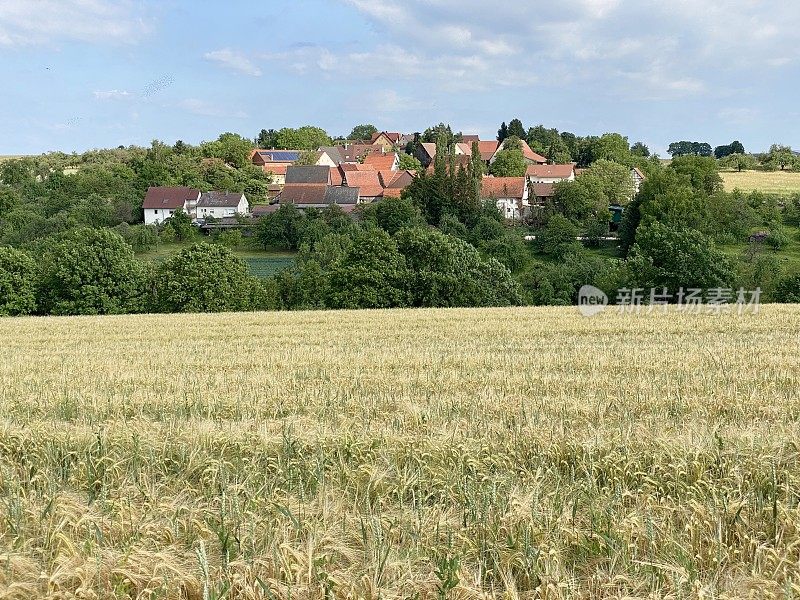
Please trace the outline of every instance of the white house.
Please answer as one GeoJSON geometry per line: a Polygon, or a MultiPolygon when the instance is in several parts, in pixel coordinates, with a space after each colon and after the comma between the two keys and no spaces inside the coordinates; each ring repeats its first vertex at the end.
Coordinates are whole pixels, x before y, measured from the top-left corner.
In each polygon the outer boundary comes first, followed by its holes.
{"type": "Polygon", "coordinates": [[[162,223],[169,218],[178,210],[182,210],[191,217],[195,217],[197,204],[201,195],[200,191],[189,187],[150,187],[143,202],[144,222],[147,225],[162,223]]]}
{"type": "Polygon", "coordinates": [[[633,181],[634,187],[634,195],[637,194],[640,190],[641,183],[645,180],[645,176],[639,168],[633,167],[631,170],[631,176],[633,181]]]}
{"type": "Polygon", "coordinates": [[[529,192],[525,177],[483,177],[481,189],[481,197],[485,199],[494,200],[498,209],[506,219],[521,219],[530,209],[529,192]]]}
{"type": "Polygon", "coordinates": [[[232,217],[237,214],[246,215],[249,210],[249,204],[244,194],[240,193],[216,192],[215,191],[203,193],[197,203],[197,219],[232,217]]]}
{"type": "Polygon", "coordinates": [[[574,165],[570,164],[558,164],[546,165],[529,165],[526,172],[526,176],[529,184],[543,183],[554,184],[563,181],[575,181],[575,172],[574,165]]]}

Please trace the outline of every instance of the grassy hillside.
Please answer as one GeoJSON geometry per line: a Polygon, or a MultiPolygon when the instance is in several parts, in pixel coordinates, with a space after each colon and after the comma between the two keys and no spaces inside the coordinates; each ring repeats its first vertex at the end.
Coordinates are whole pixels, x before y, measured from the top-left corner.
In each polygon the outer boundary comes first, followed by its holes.
{"type": "Polygon", "coordinates": [[[745,171],[741,172],[721,172],[726,191],[732,191],[737,188],[744,192],[750,192],[756,190],[766,193],[782,195],[789,195],[800,192],[800,172],[784,171],[765,172],[761,171],[745,171]]]}
{"type": "Polygon", "coordinates": [[[800,372],[800,306],[765,306],[758,315],[603,315],[585,320],[574,308],[393,311],[0,319],[0,589],[4,598],[54,597],[109,598],[412,598],[739,597],[785,597],[800,592],[796,567],[800,553],[800,372]]]}

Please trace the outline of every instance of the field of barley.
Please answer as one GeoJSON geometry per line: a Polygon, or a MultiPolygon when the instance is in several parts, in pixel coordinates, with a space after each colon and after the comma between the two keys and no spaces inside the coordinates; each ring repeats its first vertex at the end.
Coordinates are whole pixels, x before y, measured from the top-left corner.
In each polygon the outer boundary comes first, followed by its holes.
{"type": "Polygon", "coordinates": [[[57,598],[283,599],[368,598],[786,598],[800,595],[800,306],[764,306],[757,315],[672,314],[579,316],[574,308],[479,309],[0,319],[0,599],[57,598]]]}
{"type": "Polygon", "coordinates": [[[759,191],[765,193],[787,196],[800,192],[800,172],[794,171],[776,171],[772,172],[758,171],[728,172],[724,171],[720,173],[724,183],[725,190],[729,192],[738,189],[744,192],[759,191]]]}

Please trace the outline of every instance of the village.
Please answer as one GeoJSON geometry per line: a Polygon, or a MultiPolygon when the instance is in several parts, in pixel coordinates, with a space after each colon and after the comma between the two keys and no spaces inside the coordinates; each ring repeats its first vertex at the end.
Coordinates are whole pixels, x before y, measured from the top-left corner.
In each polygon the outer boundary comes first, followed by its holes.
{"type": "MultiPolygon", "coordinates": [[[[401,168],[401,157],[409,145],[416,147],[413,156],[426,172],[432,172],[437,150],[436,143],[415,143],[414,136],[382,131],[374,134],[370,140],[320,148],[313,154],[313,164],[297,164],[305,154],[302,150],[270,149],[254,149],[249,160],[271,178],[267,203],[249,201],[245,194],[222,191],[203,192],[189,187],[150,187],[143,202],[144,223],[148,225],[163,223],[180,210],[190,216],[194,224],[204,231],[245,227],[256,219],[279,210],[281,206],[292,205],[301,210],[338,206],[343,212],[354,216],[358,206],[401,196],[402,192],[418,175],[417,170],[401,168]]],[[[553,164],[530,148],[525,140],[517,140],[526,165],[526,175],[517,177],[482,176],[480,197],[495,204],[502,216],[509,221],[524,220],[554,197],[556,183],[576,180],[583,171],[575,163],[553,164]]],[[[476,135],[464,135],[453,146],[456,165],[464,168],[473,158],[473,152],[479,152],[481,162],[488,171],[510,140],[482,140],[476,135]]],[[[634,166],[631,171],[633,194],[637,193],[645,175],[634,166]]],[[[621,221],[623,206],[609,206],[613,226],[621,221]]]]}

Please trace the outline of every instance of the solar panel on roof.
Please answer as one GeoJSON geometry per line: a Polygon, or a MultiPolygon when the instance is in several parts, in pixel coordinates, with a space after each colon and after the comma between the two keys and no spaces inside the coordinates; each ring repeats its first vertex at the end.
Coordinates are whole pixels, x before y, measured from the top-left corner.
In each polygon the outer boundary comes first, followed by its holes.
{"type": "Polygon", "coordinates": [[[300,153],[298,152],[278,151],[270,152],[273,161],[295,161],[299,159],[300,153]]]}

